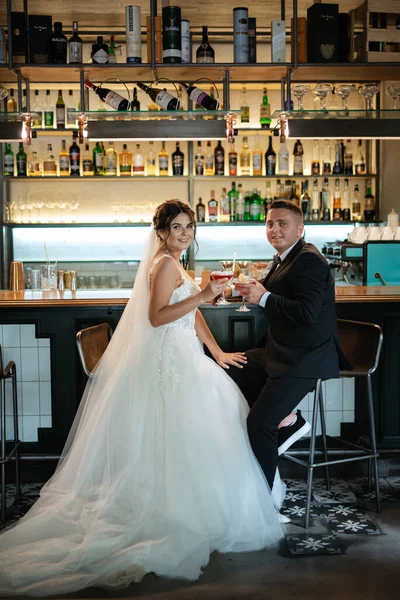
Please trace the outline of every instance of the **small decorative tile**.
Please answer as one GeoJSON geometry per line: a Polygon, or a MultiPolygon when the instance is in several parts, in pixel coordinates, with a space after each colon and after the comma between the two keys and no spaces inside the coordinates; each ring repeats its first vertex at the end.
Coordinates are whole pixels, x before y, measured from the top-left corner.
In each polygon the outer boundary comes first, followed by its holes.
{"type": "Polygon", "coordinates": [[[306,493],[302,491],[287,491],[284,502],[287,503],[302,503],[306,502],[306,493]]]}
{"type": "MultiPolygon", "coordinates": [[[[397,504],[400,503],[400,490],[389,488],[388,489],[380,490],[380,499],[381,503],[393,503],[397,504]]],[[[356,493],[359,499],[362,503],[371,502],[375,502],[375,490],[368,490],[362,491],[357,491],[356,493]]]]}
{"type": "MultiPolygon", "coordinates": [[[[283,505],[280,511],[283,514],[293,519],[304,519],[306,512],[306,503],[302,504],[291,504],[283,505]]],[[[310,512],[310,517],[315,518],[319,516],[319,512],[318,507],[311,503],[310,512]]]]}
{"type": "Polygon", "coordinates": [[[286,540],[290,556],[309,555],[318,555],[343,554],[343,546],[335,535],[314,534],[304,533],[306,534],[292,535],[287,535],[286,540]]]}
{"type": "Polygon", "coordinates": [[[379,528],[373,520],[362,512],[357,512],[350,515],[344,515],[341,513],[333,514],[328,518],[325,516],[327,523],[332,532],[338,534],[347,534],[380,535],[382,534],[379,528]]]}
{"type": "MultiPolygon", "coordinates": [[[[330,478],[330,491],[334,491],[336,492],[349,490],[349,484],[346,480],[335,478],[330,478]]],[[[313,480],[313,487],[315,490],[326,489],[326,479],[322,478],[318,478],[313,480]]]]}
{"type": "Polygon", "coordinates": [[[357,503],[357,498],[353,492],[349,490],[339,491],[329,491],[320,489],[313,491],[313,496],[316,501],[321,504],[344,503],[357,503]]]}
{"type": "Polygon", "coordinates": [[[286,484],[287,490],[287,492],[292,491],[305,491],[307,487],[306,481],[303,479],[285,479],[282,481],[286,484]]]}
{"type": "Polygon", "coordinates": [[[333,505],[326,505],[323,507],[321,507],[321,514],[329,519],[347,520],[349,518],[357,515],[364,514],[357,505],[353,504],[337,504],[333,505]]]}

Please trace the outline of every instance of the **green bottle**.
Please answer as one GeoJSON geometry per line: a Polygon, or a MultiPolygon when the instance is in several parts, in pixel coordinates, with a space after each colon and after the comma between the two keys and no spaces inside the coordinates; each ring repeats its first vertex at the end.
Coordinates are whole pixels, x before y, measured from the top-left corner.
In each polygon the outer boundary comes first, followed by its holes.
{"type": "Polygon", "coordinates": [[[236,221],[236,203],[238,196],[238,194],[236,190],[236,186],[235,182],[232,182],[232,187],[230,191],[228,193],[229,205],[229,209],[230,221],[236,221]]]}
{"type": "Polygon", "coordinates": [[[5,144],[4,161],[4,176],[6,176],[10,177],[14,176],[14,154],[12,150],[10,142],[5,144]]]}
{"type": "Polygon", "coordinates": [[[260,221],[261,219],[261,206],[262,200],[256,188],[254,188],[250,203],[250,220],[255,221],[260,221]]]}
{"type": "Polygon", "coordinates": [[[263,94],[262,103],[260,107],[260,122],[261,128],[266,129],[270,129],[271,119],[271,108],[268,99],[267,88],[263,88],[263,94]]]}
{"type": "Polygon", "coordinates": [[[17,175],[20,176],[27,176],[27,155],[24,150],[23,144],[21,141],[19,144],[19,150],[16,156],[17,168],[17,175]]]}
{"type": "Polygon", "coordinates": [[[251,195],[250,191],[246,191],[245,202],[244,221],[249,221],[251,220],[250,213],[251,199],[251,195]]]}
{"type": "Polygon", "coordinates": [[[50,90],[46,90],[46,98],[44,110],[44,120],[45,128],[53,128],[54,126],[54,107],[53,107],[50,95],[50,90]]]}
{"type": "Polygon", "coordinates": [[[104,174],[103,169],[103,159],[104,155],[102,147],[101,147],[99,142],[95,142],[97,143],[93,149],[93,159],[94,175],[102,175],[104,174]]]}

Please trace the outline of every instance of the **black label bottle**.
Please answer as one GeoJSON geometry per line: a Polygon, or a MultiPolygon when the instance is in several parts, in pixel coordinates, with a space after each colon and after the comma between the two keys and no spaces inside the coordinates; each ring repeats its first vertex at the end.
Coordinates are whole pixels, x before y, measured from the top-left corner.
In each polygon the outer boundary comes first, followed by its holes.
{"type": "Polygon", "coordinates": [[[272,136],[270,136],[269,139],[269,145],[265,155],[266,173],[266,175],[274,175],[276,171],[276,153],[273,149],[272,142],[272,136]]]}
{"type": "Polygon", "coordinates": [[[215,175],[223,176],[225,173],[225,152],[221,142],[221,140],[219,140],[214,152],[215,175]]]}
{"type": "Polygon", "coordinates": [[[162,57],[163,55],[163,63],[182,63],[181,36],[181,8],[176,6],[164,6],[162,10],[162,28],[163,50],[162,57]]]}
{"type": "Polygon", "coordinates": [[[54,22],[54,31],[50,39],[50,62],[53,64],[67,64],[67,40],[66,36],[62,32],[62,22],[54,22]]]}
{"type": "Polygon", "coordinates": [[[137,89],[135,86],[133,89],[133,99],[131,103],[131,111],[140,111],[140,103],[137,97],[137,89]]]}
{"type": "Polygon", "coordinates": [[[92,45],[92,52],[91,54],[93,64],[105,64],[109,62],[108,49],[108,45],[103,42],[103,36],[97,36],[97,42],[92,45]]]}
{"type": "Polygon", "coordinates": [[[183,176],[184,172],[184,155],[180,149],[180,144],[178,141],[176,144],[176,149],[172,154],[172,171],[174,176],[183,176]]]}

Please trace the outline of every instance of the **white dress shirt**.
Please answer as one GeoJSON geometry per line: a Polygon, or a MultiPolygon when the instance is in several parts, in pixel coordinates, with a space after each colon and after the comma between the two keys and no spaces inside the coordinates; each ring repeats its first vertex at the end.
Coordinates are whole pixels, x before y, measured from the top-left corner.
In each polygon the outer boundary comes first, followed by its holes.
{"type": "MultiPolygon", "coordinates": [[[[280,268],[280,264],[284,261],[287,256],[298,242],[298,239],[292,246],[279,255],[280,259],[280,263],[277,265],[276,270],[280,268]]],[[[260,299],[258,304],[264,308],[266,304],[267,299],[271,292],[267,291],[266,291],[260,299]]]]}

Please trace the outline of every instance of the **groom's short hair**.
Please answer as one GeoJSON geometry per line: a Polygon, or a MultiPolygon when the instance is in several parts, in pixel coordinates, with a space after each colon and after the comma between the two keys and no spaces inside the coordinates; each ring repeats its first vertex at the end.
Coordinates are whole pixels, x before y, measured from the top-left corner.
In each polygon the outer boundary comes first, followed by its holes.
{"type": "Polygon", "coordinates": [[[303,222],[303,212],[296,203],[290,200],[284,199],[278,199],[273,201],[270,205],[268,210],[275,209],[285,209],[290,211],[293,213],[303,222]]]}

